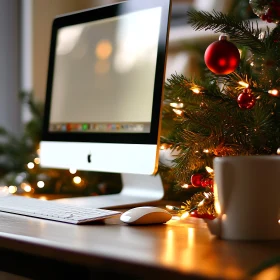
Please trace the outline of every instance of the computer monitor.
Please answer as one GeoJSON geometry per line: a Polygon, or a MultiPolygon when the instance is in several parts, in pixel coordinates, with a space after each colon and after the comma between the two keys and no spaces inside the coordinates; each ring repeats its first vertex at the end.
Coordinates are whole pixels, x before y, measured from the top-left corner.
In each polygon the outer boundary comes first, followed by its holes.
{"type": "Polygon", "coordinates": [[[161,199],[163,195],[163,186],[157,172],[159,152],[159,144],[165,68],[167,49],[171,0],[132,0],[125,2],[76,12],[56,17],[53,22],[52,29],[42,140],[40,144],[40,158],[42,167],[84,170],[106,172],[116,172],[122,174],[123,186],[120,194],[110,196],[74,198],[66,200],[73,204],[104,208],[143,204],[161,199]]]}

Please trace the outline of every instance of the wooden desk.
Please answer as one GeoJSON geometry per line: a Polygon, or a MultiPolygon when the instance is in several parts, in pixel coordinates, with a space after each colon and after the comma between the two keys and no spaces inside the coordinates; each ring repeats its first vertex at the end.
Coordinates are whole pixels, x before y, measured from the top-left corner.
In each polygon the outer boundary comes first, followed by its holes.
{"type": "MultiPolygon", "coordinates": [[[[210,234],[204,222],[199,219],[191,218],[183,222],[171,220],[166,225],[142,226],[129,226],[119,221],[119,217],[111,218],[102,223],[79,226],[20,216],[4,213],[0,213],[0,270],[22,275],[34,279],[72,279],[104,279],[104,276],[116,279],[161,279],[245,279],[248,272],[258,266],[263,262],[280,254],[280,242],[230,242],[217,239],[210,234]]],[[[279,270],[274,275],[279,275],[279,270]]]]}

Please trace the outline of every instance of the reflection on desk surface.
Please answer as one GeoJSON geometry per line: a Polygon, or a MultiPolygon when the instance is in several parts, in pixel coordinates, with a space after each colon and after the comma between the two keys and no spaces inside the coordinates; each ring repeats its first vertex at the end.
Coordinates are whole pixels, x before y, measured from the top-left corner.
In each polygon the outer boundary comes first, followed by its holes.
{"type": "MultiPolygon", "coordinates": [[[[11,249],[27,253],[34,254],[39,257],[48,257],[63,261],[91,267],[103,261],[108,265],[108,269],[119,271],[123,269],[141,277],[146,272],[153,269],[158,269],[157,273],[169,271],[176,276],[198,275],[210,279],[244,279],[248,273],[266,261],[277,257],[280,253],[280,241],[262,242],[241,242],[220,240],[210,234],[206,224],[203,220],[195,218],[189,218],[183,221],[171,220],[165,224],[161,225],[135,226],[128,225],[119,221],[119,217],[113,217],[102,222],[79,226],[60,223],[4,213],[0,213],[0,222],[1,226],[0,243],[1,248],[11,249]]],[[[270,279],[279,279],[280,272],[279,268],[273,271],[275,277],[270,279]]]]}

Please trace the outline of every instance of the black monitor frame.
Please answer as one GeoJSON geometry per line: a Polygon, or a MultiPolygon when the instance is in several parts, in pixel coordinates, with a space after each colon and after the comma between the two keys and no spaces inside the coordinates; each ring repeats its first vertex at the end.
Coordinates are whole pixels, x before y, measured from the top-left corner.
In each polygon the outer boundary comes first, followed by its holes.
{"type": "Polygon", "coordinates": [[[47,141],[85,142],[112,143],[145,144],[158,144],[161,124],[161,114],[163,97],[165,69],[168,43],[168,38],[169,24],[168,19],[170,15],[171,5],[171,0],[153,0],[149,1],[145,0],[131,0],[128,2],[122,2],[117,4],[79,11],[74,13],[66,14],[57,17],[53,20],[49,60],[49,65],[47,81],[47,85],[43,123],[42,140],[47,141]],[[73,132],[69,133],[53,132],[49,131],[50,112],[51,106],[53,80],[55,61],[55,52],[57,40],[57,35],[60,28],[64,27],[103,19],[127,14],[133,12],[148,9],[161,6],[162,10],[158,46],[158,54],[156,64],[153,103],[152,107],[151,128],[150,133],[83,133],[73,132]],[[133,1],[135,5],[129,4],[133,1]]]}

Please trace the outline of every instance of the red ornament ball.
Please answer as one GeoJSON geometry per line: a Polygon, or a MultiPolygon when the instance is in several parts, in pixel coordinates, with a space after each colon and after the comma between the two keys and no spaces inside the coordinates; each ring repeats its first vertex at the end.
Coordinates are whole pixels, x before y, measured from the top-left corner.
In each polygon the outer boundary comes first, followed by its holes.
{"type": "Polygon", "coordinates": [[[254,13],[263,20],[269,22],[279,23],[280,19],[280,4],[279,0],[250,0],[249,2],[254,13]]]}
{"type": "Polygon", "coordinates": [[[203,214],[199,214],[197,210],[195,210],[190,213],[190,217],[192,217],[206,219],[212,220],[216,218],[214,215],[208,214],[207,213],[203,214]]]}
{"type": "Polygon", "coordinates": [[[202,174],[193,174],[191,177],[191,184],[195,187],[200,187],[202,186],[202,182],[204,178],[204,175],[202,174]]]}
{"type": "Polygon", "coordinates": [[[201,183],[202,188],[203,187],[207,187],[211,188],[213,185],[213,179],[209,178],[204,178],[201,183]]]}
{"type": "Polygon", "coordinates": [[[254,95],[251,94],[252,90],[248,88],[246,88],[246,90],[245,88],[241,94],[240,93],[237,99],[238,105],[241,109],[250,109],[255,105],[256,99],[254,95]]]}
{"type": "Polygon", "coordinates": [[[216,74],[221,75],[225,75],[229,74],[235,70],[239,64],[240,60],[240,54],[237,47],[232,43],[228,41],[226,35],[221,35],[218,41],[211,43],[207,48],[204,55],[204,59],[205,63],[209,70],[216,74]]]}

